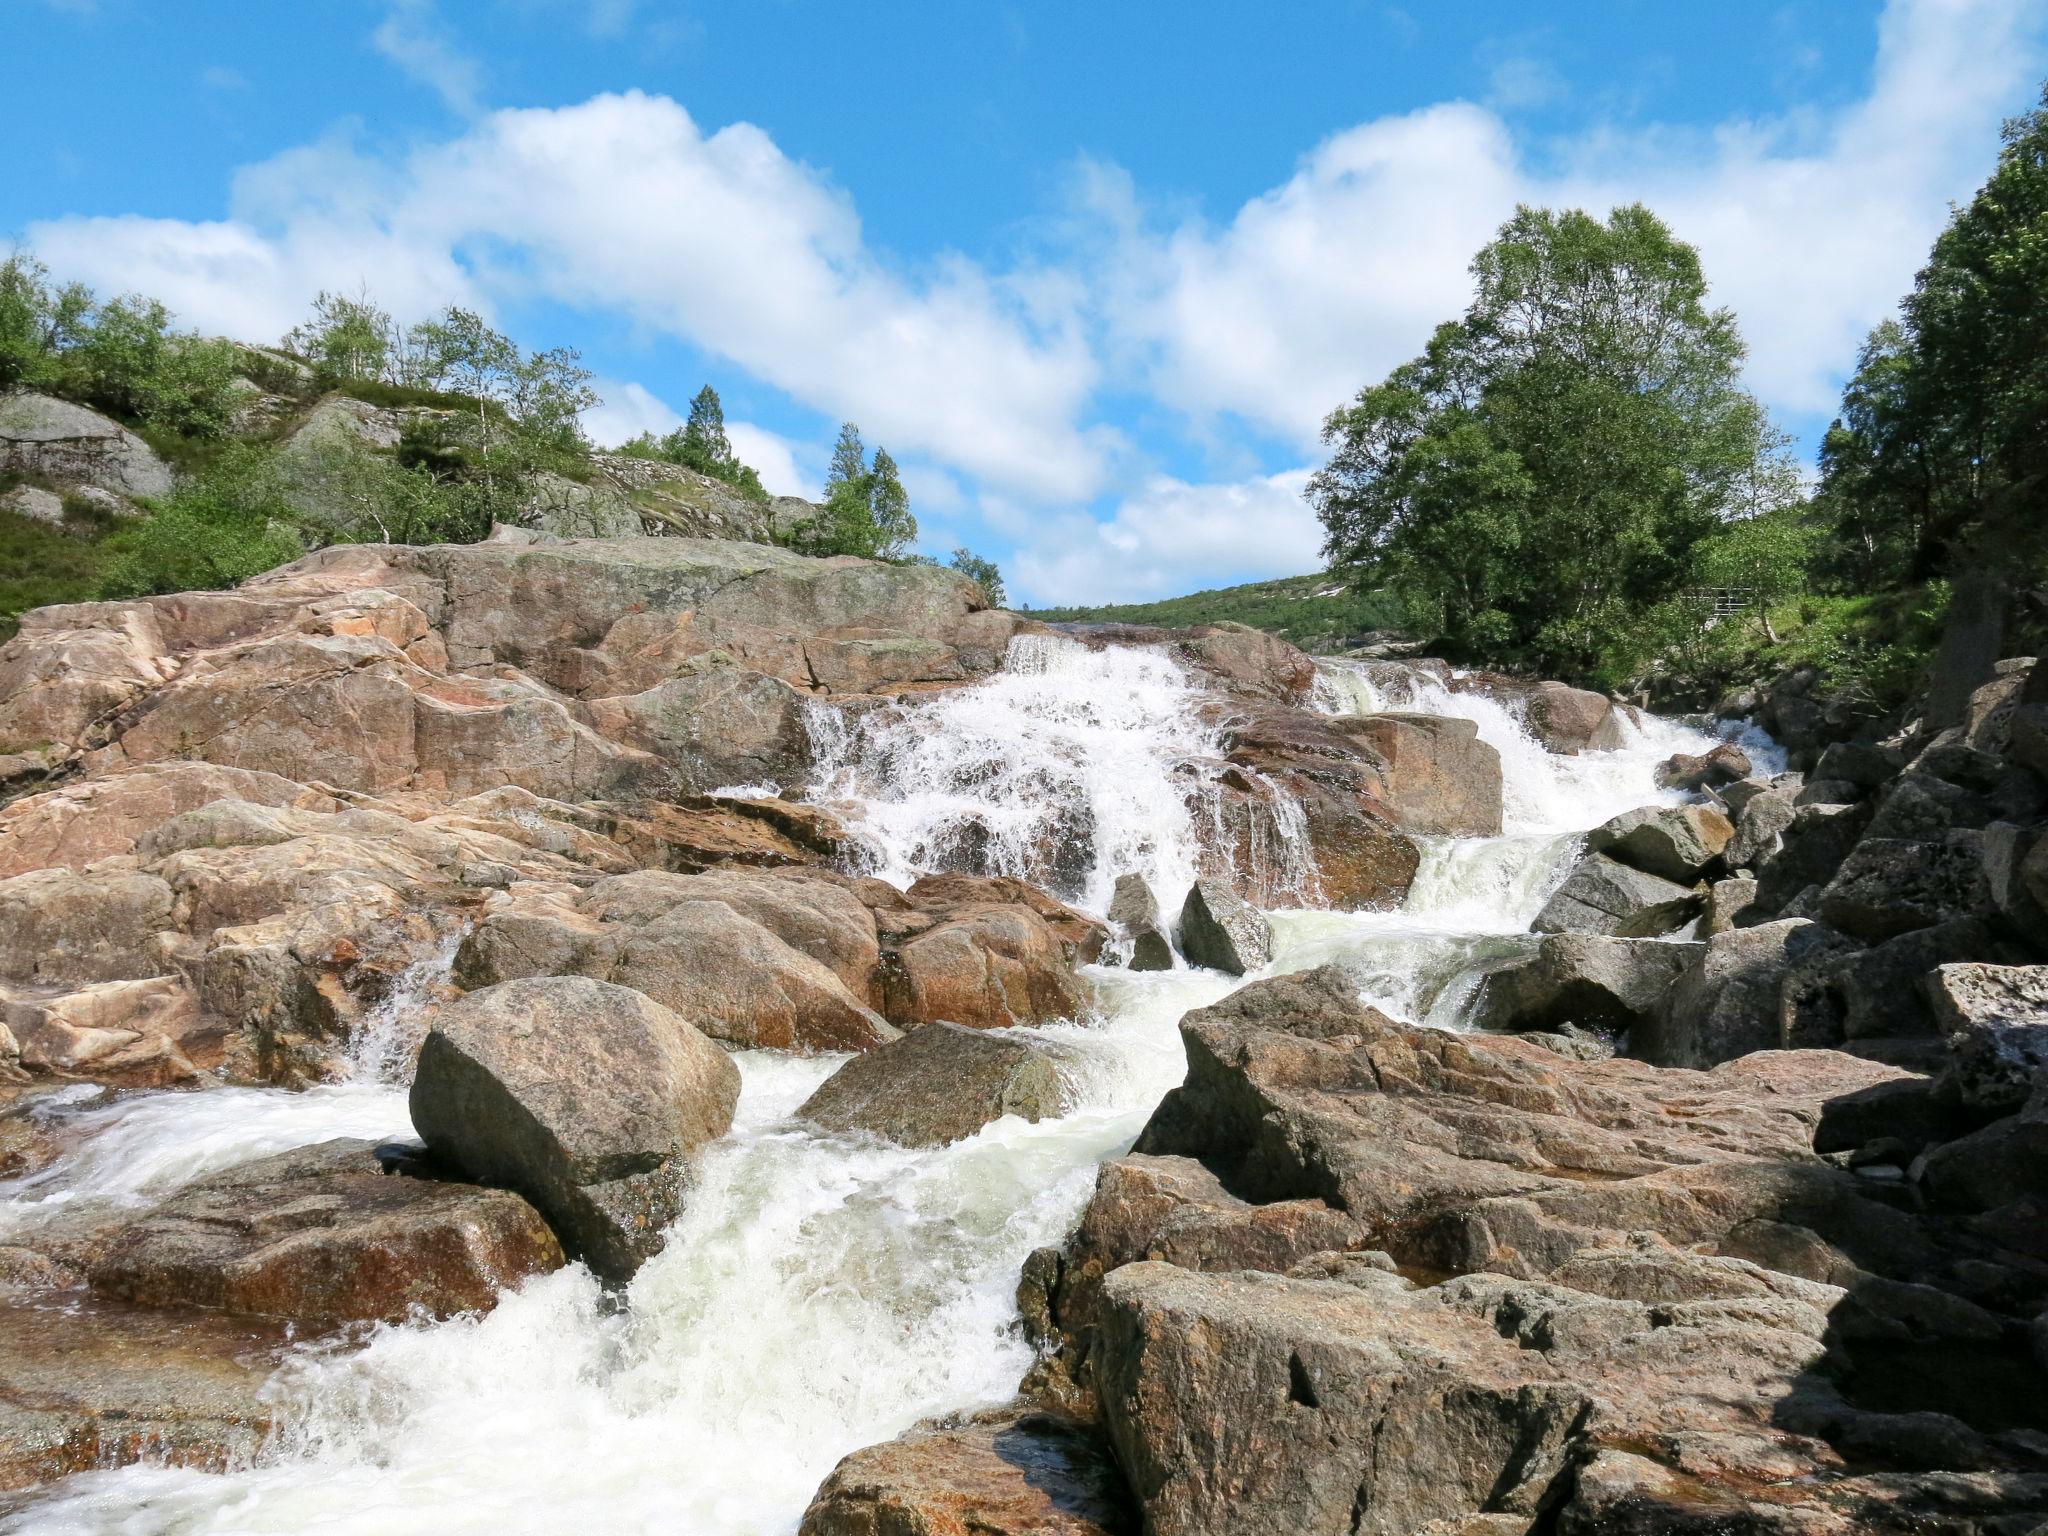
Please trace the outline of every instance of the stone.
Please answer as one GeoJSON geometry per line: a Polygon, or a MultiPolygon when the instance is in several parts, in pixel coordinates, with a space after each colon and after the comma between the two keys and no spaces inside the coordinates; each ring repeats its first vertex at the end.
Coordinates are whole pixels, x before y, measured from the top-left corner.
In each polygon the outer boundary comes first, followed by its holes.
{"type": "Polygon", "coordinates": [[[570,1252],[608,1281],[623,1282],[659,1247],[686,1199],[692,1151],[729,1130],[739,1091],[739,1072],[725,1053],[681,1018],[635,991],[584,978],[550,977],[508,982],[470,994],[437,1015],[423,1047],[410,1095],[411,1118],[430,1149],[481,1182],[512,1188],[532,1200],[570,1252]]]}
{"type": "Polygon", "coordinates": [[[1635,938],[1655,937],[1679,929],[1696,911],[1700,901],[1692,889],[1632,868],[1606,855],[1592,853],[1581,859],[1543,907],[1531,927],[1538,933],[1572,932],[1635,938]]]}
{"type": "Polygon", "coordinates": [[[1180,950],[1190,964],[1240,976],[1269,964],[1272,952],[1271,927],[1264,916],[1219,881],[1202,879],[1191,888],[1182,909],[1179,922],[1180,950]]]}
{"type": "Polygon", "coordinates": [[[34,475],[55,483],[95,485],[124,497],[160,497],[170,493],[172,473],[162,459],[140,438],[110,418],[69,401],[28,391],[0,395],[0,472],[34,475]]]}
{"type": "Polygon", "coordinates": [[[0,882],[0,976],[27,982],[61,985],[145,978],[163,973],[163,958],[152,941],[158,932],[169,925],[174,898],[170,885],[159,876],[109,864],[78,871],[61,869],[35,870],[0,882]]]}
{"type": "Polygon", "coordinates": [[[1587,851],[1605,855],[1631,867],[1684,885],[1697,879],[1718,860],[1734,835],[1735,828],[1722,811],[1710,805],[1646,806],[1613,818],[1587,835],[1587,851]]]}
{"type": "Polygon", "coordinates": [[[1128,953],[1127,966],[1134,971],[1169,971],[1174,963],[1170,941],[1161,925],[1157,899],[1142,875],[1127,872],[1116,880],[1108,917],[1128,953]]]}
{"type": "Polygon", "coordinates": [[[1426,835],[1455,836],[1498,836],[1502,825],[1502,773],[1498,751],[1478,738],[1476,722],[1453,717],[1395,713],[1333,718],[1333,725],[1350,739],[1364,744],[1379,761],[1380,794],[1401,830],[1426,835]]]}
{"type": "Polygon", "coordinates": [[[1758,907],[1767,914],[1790,915],[1788,904],[1808,887],[1824,887],[1863,837],[1872,817],[1871,803],[1867,801],[1847,806],[1810,805],[1797,807],[1776,852],[1758,866],[1758,907]]]}
{"type": "Polygon", "coordinates": [[[1899,935],[1864,949],[1821,948],[1789,968],[1780,992],[1781,1044],[1786,1048],[1833,1046],[1845,1042],[1900,1041],[1936,1036],[1941,1032],[1922,983],[1936,967],[1948,962],[1999,955],[2003,948],[1982,919],[1962,918],[1899,935]]]}
{"type": "Polygon", "coordinates": [[[2048,1075],[2048,965],[2012,966],[1948,962],[1926,974],[1923,985],[1938,1026],[1947,1039],[1951,1060],[1949,1078],[1966,1109],[1989,1116],[2019,1112],[2048,1075]]]}
{"type": "Polygon", "coordinates": [[[1713,881],[1708,884],[1697,929],[1698,936],[1703,939],[1732,929],[1739,923],[1742,914],[1755,904],[1758,892],[1757,881],[1747,878],[1731,878],[1713,881]]]}
{"type": "Polygon", "coordinates": [[[1584,750],[1612,750],[1623,745],[1624,738],[1616,719],[1618,712],[1608,697],[1549,680],[1535,684],[1525,695],[1524,718],[1531,734],[1549,751],[1572,756],[1584,750]]]}
{"type": "Polygon", "coordinates": [[[1825,926],[1803,919],[1787,919],[1722,933],[1711,938],[1668,992],[1661,1009],[1630,1033],[1629,1054],[1659,1066],[1705,1068],[1781,1044],[1780,995],[1789,968],[1818,957],[1851,951],[1857,947],[1825,926]]]}
{"type": "Polygon", "coordinates": [[[1816,776],[1807,779],[1795,798],[1795,805],[1849,805],[1861,800],[1867,791],[1852,781],[1828,779],[1816,776]]]}
{"type": "Polygon", "coordinates": [[[274,774],[178,760],[74,782],[0,806],[0,880],[35,869],[62,868],[78,871],[101,859],[135,852],[143,836],[164,821],[220,800],[333,812],[339,804],[330,796],[274,774]]]}
{"type": "Polygon", "coordinates": [[[1470,1016],[1478,1028],[1493,1031],[1547,1031],[1563,1024],[1613,1032],[1624,1032],[1656,1011],[1674,980],[1702,950],[1699,944],[1618,938],[1572,933],[1544,935],[1533,953],[1486,975],[1470,1016]]]}
{"type": "Polygon", "coordinates": [[[1795,776],[1787,776],[1795,782],[1775,783],[1749,796],[1736,811],[1734,835],[1723,849],[1724,862],[1731,869],[1754,869],[1779,852],[1783,835],[1792,824],[1797,810],[1797,796],[1803,785],[1795,776]]]}
{"type": "Polygon", "coordinates": [[[69,1475],[143,1462],[217,1472],[250,1463],[270,1435],[276,1406],[264,1387],[282,1358],[290,1334],[282,1323],[214,1314],[126,1308],[63,1294],[0,1302],[0,1491],[26,1490],[69,1475]]]}
{"type": "Polygon", "coordinates": [[[46,524],[61,531],[65,526],[65,508],[63,498],[48,490],[32,485],[20,485],[0,495],[0,511],[46,524]]]}
{"type": "Polygon", "coordinates": [[[403,1149],[343,1138],[255,1160],[196,1181],[146,1214],[93,1241],[84,1269],[95,1291],[110,1298],[156,1307],[181,1306],[290,1320],[314,1326],[407,1319],[416,1309],[437,1318],[492,1308],[501,1292],[561,1265],[561,1247],[531,1205],[515,1193],[424,1177],[403,1149]]]}
{"type": "Polygon", "coordinates": [[[1946,921],[1982,914],[1992,906],[1982,834],[1953,832],[1934,842],[1866,838],[1853,848],[1820,895],[1820,916],[1837,930],[1871,942],[1946,921]]]}
{"type": "Polygon", "coordinates": [[[1138,1520],[1121,1475],[1098,1431],[1064,1416],[1016,1408],[981,1413],[960,1426],[922,1427],[844,1458],[819,1490],[804,1515],[798,1536],[1137,1536],[1138,1520]]]}
{"type": "Polygon", "coordinates": [[[1045,1049],[1024,1039],[933,1022],[854,1058],[828,1078],[800,1107],[797,1115],[831,1132],[861,1131],[904,1146],[936,1147],[966,1138],[997,1119],[1014,1114],[1031,1123],[1061,1113],[1065,1093],[1055,1061],[1045,1049]]]}
{"type": "Polygon", "coordinates": [[[1811,777],[1816,780],[1844,781],[1862,791],[1877,789],[1898,775],[1906,765],[1905,755],[1894,748],[1876,744],[1856,742],[1835,742],[1825,748],[1816,762],[1811,777]]]}
{"type": "Polygon", "coordinates": [[[1675,754],[1658,765],[1654,777],[1658,787],[1686,790],[1710,789],[1746,778],[1751,772],[1751,762],[1747,755],[1732,744],[1721,743],[1702,755],[1675,754]]]}
{"type": "Polygon", "coordinates": [[[88,1075],[100,1082],[120,1081],[129,1086],[163,1086],[199,1076],[192,1056],[208,1056],[202,1045],[219,1026],[202,1015],[194,989],[182,976],[167,976],[95,983],[65,994],[35,993],[13,996],[0,986],[0,1018],[15,1043],[14,1056],[27,1071],[68,1076],[88,1075]]]}

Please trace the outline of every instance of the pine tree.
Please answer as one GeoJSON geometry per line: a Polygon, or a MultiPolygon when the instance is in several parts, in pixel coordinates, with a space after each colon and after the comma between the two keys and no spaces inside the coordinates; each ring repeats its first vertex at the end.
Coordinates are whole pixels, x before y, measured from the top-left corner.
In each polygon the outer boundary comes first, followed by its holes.
{"type": "Polygon", "coordinates": [[[842,424],[832,456],[825,487],[828,503],[842,487],[865,486],[868,474],[865,451],[858,427],[851,421],[842,424]]]}
{"type": "Polygon", "coordinates": [[[895,462],[885,449],[877,448],[869,483],[868,503],[874,530],[874,554],[887,560],[902,558],[916,538],[917,525],[910,511],[909,498],[900,478],[895,462]]]}
{"type": "Polygon", "coordinates": [[[712,467],[732,464],[735,457],[725,430],[722,406],[715,390],[707,382],[692,400],[687,423],[684,429],[682,448],[685,462],[706,472],[712,472],[712,467]]]}

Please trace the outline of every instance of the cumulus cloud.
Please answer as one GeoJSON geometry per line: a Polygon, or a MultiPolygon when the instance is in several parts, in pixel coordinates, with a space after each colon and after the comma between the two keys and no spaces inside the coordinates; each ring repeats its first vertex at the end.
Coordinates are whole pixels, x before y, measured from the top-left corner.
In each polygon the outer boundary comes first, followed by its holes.
{"type": "Polygon", "coordinates": [[[821,457],[816,450],[800,447],[787,438],[748,422],[729,420],[725,427],[737,458],[757,471],[765,488],[773,495],[792,495],[814,500],[822,498],[822,478],[813,466],[807,467],[799,460],[810,461],[821,457]]]}
{"type": "Polygon", "coordinates": [[[1101,521],[1083,516],[1055,519],[1016,556],[1013,587],[1021,597],[1045,604],[1139,601],[1237,582],[1319,569],[1322,529],[1301,494],[1310,471],[1299,469],[1232,483],[1193,484],[1167,476],[1155,476],[1101,521]]]}
{"type": "Polygon", "coordinates": [[[1752,347],[1751,380],[1769,404],[1798,413],[1830,409],[1854,346],[1908,285],[1951,200],[1982,178],[1998,117],[2039,66],[2040,11],[2028,0],[1894,0],[1881,19],[1871,92],[1835,115],[1729,122],[1710,133],[1593,131],[1557,147],[1559,168],[1536,173],[1496,112],[1457,102],[1347,128],[1314,148],[1285,183],[1247,202],[1222,225],[1196,220],[1148,228],[1142,207],[1114,209],[1111,325],[1155,392],[1193,415],[1233,413],[1298,444],[1308,444],[1327,410],[1419,349],[1434,324],[1456,313],[1470,297],[1466,263],[1519,202],[1596,208],[1642,199],[1700,249],[1718,301],[1735,307],[1752,347]]]}

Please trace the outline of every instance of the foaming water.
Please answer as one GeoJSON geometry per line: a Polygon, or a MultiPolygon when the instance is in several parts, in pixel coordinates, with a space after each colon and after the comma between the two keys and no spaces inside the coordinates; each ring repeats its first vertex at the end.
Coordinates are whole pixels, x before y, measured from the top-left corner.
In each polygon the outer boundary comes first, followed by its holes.
{"type": "Polygon", "coordinates": [[[969,869],[1030,879],[1093,911],[1105,911],[1118,874],[1140,872],[1163,898],[1177,898],[1194,881],[1200,848],[1195,810],[1201,763],[1215,756],[1215,731],[1198,717],[1199,695],[1171,658],[1156,650],[1119,646],[1096,651],[1067,638],[1035,635],[1013,639],[1002,671],[976,686],[951,691],[846,725],[827,710],[812,722],[820,768],[812,799],[848,805],[857,831],[873,847],[878,875],[902,886],[932,868],[969,869]]]}
{"type": "Polygon", "coordinates": [[[1452,688],[1433,671],[1399,664],[1319,661],[1314,704],[1332,715],[1410,712],[1471,720],[1482,739],[1500,754],[1503,772],[1504,830],[1510,835],[1553,835],[1583,832],[1624,811],[1650,803],[1677,803],[1679,794],[1658,789],[1652,776],[1656,763],[1676,752],[1704,753],[1721,739],[1658,717],[1616,711],[1623,745],[1611,751],[1584,751],[1572,757],[1551,753],[1529,732],[1519,703],[1452,688]]]}
{"type": "Polygon", "coordinates": [[[377,1531],[382,1536],[598,1532],[752,1536],[792,1532],[810,1495],[840,1456],[933,1414],[1007,1400],[1031,1357],[1014,1321],[1016,1276],[1031,1248],[1061,1239],[1086,1201],[1098,1160],[1125,1146],[1184,1067],[1174,1027],[1180,1015],[1229,991],[1225,977],[1184,972],[1143,977],[1097,972],[1107,1022],[1029,1030],[1059,1051],[1074,1104],[1064,1117],[1031,1125],[1011,1116],[946,1149],[916,1150],[810,1132],[789,1114],[839,1060],[742,1053],[743,1092],[734,1131],[702,1156],[698,1186],[666,1249],[636,1276],[621,1307],[608,1304],[581,1265],[528,1284],[488,1315],[435,1325],[379,1327],[360,1351],[300,1354],[272,1384],[284,1427],[262,1463],[224,1476],[141,1466],[72,1479],[5,1530],[40,1533],[377,1531]]]}

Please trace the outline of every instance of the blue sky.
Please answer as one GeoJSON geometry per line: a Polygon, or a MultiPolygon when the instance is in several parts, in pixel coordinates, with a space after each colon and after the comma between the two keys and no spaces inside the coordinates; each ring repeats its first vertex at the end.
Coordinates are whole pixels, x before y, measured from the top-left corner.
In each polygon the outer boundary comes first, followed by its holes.
{"type": "Polygon", "coordinates": [[[1825,424],[1858,341],[1902,293],[1947,212],[1990,168],[1999,120],[2032,104],[2048,69],[2048,7],[2035,0],[1834,0],[1508,4],[1136,5],[676,4],[645,0],[181,0],[0,0],[10,59],[0,236],[26,240],[61,275],[162,296],[199,329],[275,340],[320,288],[368,288],[405,319],[456,301],[482,308],[529,346],[578,345],[608,399],[589,424],[600,441],[667,424],[704,380],[719,387],[737,443],[777,490],[815,491],[837,422],[849,417],[902,460],[929,550],[966,543],[1003,563],[1014,601],[1140,599],[1315,567],[1319,531],[1299,498],[1324,412],[1407,356],[1467,299],[1466,262],[1518,200],[1597,207],[1640,197],[1701,248],[1717,299],[1734,307],[1752,347],[1750,383],[1808,450],[1825,424]]]}

